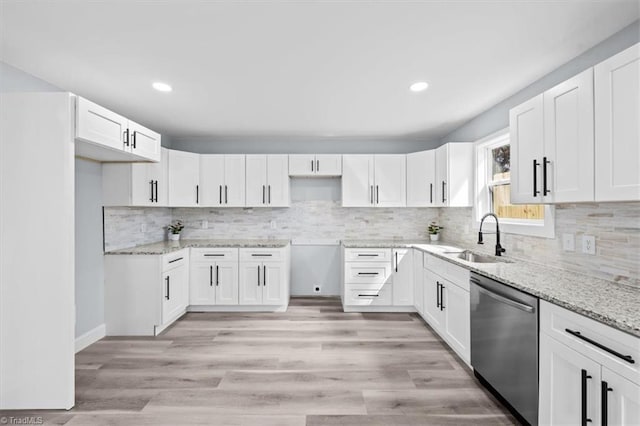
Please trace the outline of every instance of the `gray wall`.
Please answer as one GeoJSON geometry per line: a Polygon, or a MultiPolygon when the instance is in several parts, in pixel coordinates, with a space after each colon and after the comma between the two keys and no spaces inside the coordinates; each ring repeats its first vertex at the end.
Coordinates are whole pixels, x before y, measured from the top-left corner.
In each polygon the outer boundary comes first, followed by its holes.
{"type": "Polygon", "coordinates": [[[457,142],[468,142],[475,141],[504,128],[508,127],[510,109],[579,73],[640,41],[640,19],[592,48],[503,101],[469,121],[441,139],[441,143],[452,141],[457,142]]]}
{"type": "MultiPolygon", "coordinates": [[[[76,226],[75,233],[76,255],[75,263],[76,323],[76,337],[104,323],[103,272],[101,194],[102,196],[101,164],[84,160],[76,159],[75,168],[76,172],[75,181],[75,220],[76,226]]],[[[0,62],[0,92],[22,92],[63,91],[63,90],[5,63],[0,62]]]]}
{"type": "Polygon", "coordinates": [[[386,138],[325,138],[319,137],[315,138],[303,137],[296,138],[288,137],[252,137],[232,139],[226,138],[182,137],[172,139],[172,148],[185,151],[209,154],[219,153],[228,154],[262,154],[330,153],[347,154],[370,153],[405,153],[421,151],[437,147],[440,143],[436,141],[408,140],[401,140],[392,137],[386,138]]]}

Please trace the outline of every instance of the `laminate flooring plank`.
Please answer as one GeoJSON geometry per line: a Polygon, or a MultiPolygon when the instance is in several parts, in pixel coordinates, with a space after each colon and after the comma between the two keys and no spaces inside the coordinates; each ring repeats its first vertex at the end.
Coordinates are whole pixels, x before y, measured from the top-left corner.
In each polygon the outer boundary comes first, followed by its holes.
{"type": "Polygon", "coordinates": [[[209,426],[213,425],[236,426],[305,426],[307,416],[301,415],[239,415],[195,414],[184,413],[176,414],[159,413],[157,414],[77,414],[65,424],[69,426],[165,426],[209,426]]]}
{"type": "Polygon", "coordinates": [[[487,415],[375,415],[348,415],[344,416],[328,415],[315,415],[307,416],[307,421],[306,426],[484,426],[515,425],[519,424],[512,417],[504,414],[491,414],[487,415]]]}

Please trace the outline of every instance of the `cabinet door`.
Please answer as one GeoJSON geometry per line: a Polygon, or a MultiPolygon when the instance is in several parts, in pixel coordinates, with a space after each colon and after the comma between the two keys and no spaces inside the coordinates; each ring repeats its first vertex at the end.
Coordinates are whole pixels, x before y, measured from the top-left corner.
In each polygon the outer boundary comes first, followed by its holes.
{"type": "Polygon", "coordinates": [[[585,424],[583,420],[590,419],[590,424],[598,424],[600,419],[600,365],[574,350],[550,337],[544,333],[540,333],[539,363],[540,367],[539,394],[539,424],[544,425],[574,425],[585,424]],[[583,391],[586,397],[586,413],[582,413],[582,406],[583,391]]]}
{"type": "Polygon", "coordinates": [[[342,189],[342,207],[372,207],[374,203],[373,166],[373,156],[369,155],[343,155],[343,162],[342,189]]]}
{"type": "Polygon", "coordinates": [[[261,262],[240,262],[239,281],[239,305],[258,305],[262,304],[263,288],[263,266],[261,262]]]}
{"type": "Polygon", "coordinates": [[[267,205],[274,207],[286,207],[290,205],[288,163],[288,155],[269,155],[267,158],[267,205]]]}
{"type": "Polygon", "coordinates": [[[435,202],[435,150],[430,150],[409,154],[407,154],[407,180],[406,184],[407,190],[407,207],[426,207],[433,206],[435,202]]]}
{"type": "Polygon", "coordinates": [[[637,44],[595,66],[594,72],[595,94],[595,183],[595,201],[640,200],[640,127],[637,120],[640,115],[640,44],[637,44]]]}
{"type": "Polygon", "coordinates": [[[289,176],[313,176],[316,172],[316,159],[314,155],[307,155],[301,154],[295,155],[291,154],[293,155],[289,155],[289,176]]]}
{"type": "Polygon", "coordinates": [[[413,249],[393,249],[393,305],[398,306],[412,306],[413,304],[413,249]]]}
{"type": "Polygon", "coordinates": [[[128,119],[81,97],[77,97],[76,114],[76,138],[118,150],[124,150],[130,142],[127,138],[128,119]]]}
{"type": "Polygon", "coordinates": [[[447,281],[442,282],[444,287],[442,305],[443,303],[445,319],[444,322],[445,327],[444,334],[444,338],[457,353],[466,361],[470,362],[470,296],[469,292],[447,281]]]}
{"type": "Polygon", "coordinates": [[[199,205],[204,206],[220,206],[224,204],[225,166],[225,155],[200,155],[200,175],[199,179],[200,191],[200,196],[199,205]]]}
{"type": "Polygon", "coordinates": [[[216,301],[215,277],[216,267],[215,263],[194,263],[191,268],[191,271],[189,287],[189,303],[192,305],[214,305],[216,301]]]}
{"type": "Polygon", "coordinates": [[[246,205],[249,207],[261,207],[266,206],[267,202],[267,180],[267,160],[265,155],[246,155],[246,205]]]}
{"type": "Polygon", "coordinates": [[[226,155],[224,158],[224,184],[223,193],[224,205],[228,207],[241,207],[245,205],[245,155],[226,155]]]}
{"type": "Polygon", "coordinates": [[[569,202],[594,201],[594,119],[593,68],[588,70],[558,85],[544,93],[544,146],[543,169],[545,159],[547,162],[547,175],[542,174],[543,198],[545,202],[569,202]],[[545,195],[544,190],[545,178],[547,183],[547,188],[552,193],[545,195]]]}
{"type": "Polygon", "coordinates": [[[156,163],[135,163],[131,164],[131,205],[136,206],[167,206],[167,171],[168,153],[167,149],[162,148],[161,151],[160,161],[156,163]]]}
{"type": "Polygon", "coordinates": [[[414,251],[414,305],[418,313],[424,318],[424,294],[423,271],[423,256],[421,251],[415,250],[414,251]]]}
{"type": "Polygon", "coordinates": [[[221,305],[237,305],[239,302],[239,286],[238,262],[217,262],[214,268],[214,281],[216,297],[215,295],[216,304],[221,305]]]}
{"type": "Polygon", "coordinates": [[[281,305],[286,303],[285,274],[284,268],[282,264],[265,262],[262,267],[263,287],[263,298],[262,303],[265,305],[281,305]]]}
{"type": "Polygon", "coordinates": [[[509,111],[511,170],[511,200],[512,204],[542,203],[541,195],[542,181],[542,168],[541,163],[543,156],[543,95],[541,94],[509,111]]]}
{"type": "Polygon", "coordinates": [[[448,204],[449,185],[448,178],[448,167],[449,163],[448,150],[448,145],[443,145],[435,150],[435,171],[436,169],[435,178],[435,206],[447,206],[448,204]]]}
{"type": "Polygon", "coordinates": [[[187,152],[173,150],[169,150],[168,174],[169,182],[169,206],[182,207],[198,206],[200,201],[199,182],[199,155],[187,152]]]}
{"type": "Polygon", "coordinates": [[[444,280],[429,270],[425,269],[423,271],[424,295],[424,318],[434,330],[441,334],[444,327],[444,313],[440,306],[441,294],[442,296],[440,285],[444,280]]]}
{"type": "Polygon", "coordinates": [[[130,152],[151,161],[159,162],[161,158],[161,135],[153,131],[130,120],[128,122],[128,126],[130,134],[130,145],[129,143],[130,152]]]}
{"type": "Polygon", "coordinates": [[[375,155],[374,162],[375,198],[375,205],[378,207],[401,207],[406,206],[406,155],[375,155]]]}
{"type": "Polygon", "coordinates": [[[316,155],[316,165],[315,169],[316,175],[321,176],[342,176],[342,155],[324,154],[326,155],[316,155]]]}
{"type": "Polygon", "coordinates": [[[188,302],[188,284],[186,272],[186,265],[172,269],[163,275],[162,288],[163,299],[162,302],[162,325],[175,320],[185,309],[188,302]]]}
{"type": "Polygon", "coordinates": [[[605,367],[602,367],[602,374],[601,397],[603,402],[601,407],[602,417],[601,425],[640,425],[640,386],[630,381],[618,374],[609,370],[605,367]]]}

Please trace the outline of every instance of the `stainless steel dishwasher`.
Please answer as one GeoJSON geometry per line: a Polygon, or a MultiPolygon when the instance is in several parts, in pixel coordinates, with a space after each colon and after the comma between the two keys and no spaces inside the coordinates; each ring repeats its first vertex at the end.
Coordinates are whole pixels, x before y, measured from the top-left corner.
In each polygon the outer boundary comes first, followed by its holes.
{"type": "Polygon", "coordinates": [[[475,374],[483,384],[504,402],[519,418],[533,425],[538,425],[538,298],[522,292],[501,283],[475,273],[471,273],[471,363],[475,374]]]}

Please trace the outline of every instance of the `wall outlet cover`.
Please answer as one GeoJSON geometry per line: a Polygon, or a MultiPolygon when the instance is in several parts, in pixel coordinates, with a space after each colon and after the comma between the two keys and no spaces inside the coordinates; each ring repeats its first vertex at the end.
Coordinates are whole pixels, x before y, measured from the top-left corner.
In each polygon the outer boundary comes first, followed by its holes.
{"type": "Polygon", "coordinates": [[[564,251],[573,252],[575,251],[575,235],[570,233],[565,233],[563,234],[562,235],[562,243],[563,249],[564,251]]]}
{"type": "Polygon", "coordinates": [[[586,254],[595,255],[596,253],[596,243],[595,238],[594,236],[584,235],[582,238],[582,252],[586,254]]]}

